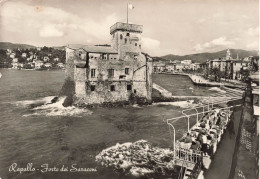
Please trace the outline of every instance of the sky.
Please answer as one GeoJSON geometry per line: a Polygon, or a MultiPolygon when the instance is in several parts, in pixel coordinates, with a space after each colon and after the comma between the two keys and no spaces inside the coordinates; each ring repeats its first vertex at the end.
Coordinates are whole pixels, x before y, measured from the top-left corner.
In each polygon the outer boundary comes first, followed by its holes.
{"type": "Polygon", "coordinates": [[[111,44],[110,27],[117,22],[126,22],[127,3],[131,3],[135,9],[129,9],[129,23],[143,25],[142,44],[142,50],[147,53],[153,56],[160,56],[169,54],[182,55],[206,52],[214,52],[229,48],[252,50],[259,50],[259,4],[258,0],[128,0],[33,0],[0,0],[0,42],[7,42],[28,44],[38,46],[61,46],[69,44],[111,44]]]}

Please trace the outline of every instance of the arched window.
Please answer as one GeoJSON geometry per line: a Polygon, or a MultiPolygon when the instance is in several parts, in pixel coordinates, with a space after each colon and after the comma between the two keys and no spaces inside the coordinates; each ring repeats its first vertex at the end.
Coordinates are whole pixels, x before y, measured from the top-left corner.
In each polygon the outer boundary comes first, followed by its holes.
{"type": "Polygon", "coordinates": [[[120,39],[122,40],[123,39],[123,35],[121,33],[120,35],[120,39]]]}
{"type": "Polygon", "coordinates": [[[130,36],[129,32],[128,34],[127,32],[126,36],[130,36]]]}
{"type": "Polygon", "coordinates": [[[137,46],[137,43],[135,43],[135,46],[137,46]]]}

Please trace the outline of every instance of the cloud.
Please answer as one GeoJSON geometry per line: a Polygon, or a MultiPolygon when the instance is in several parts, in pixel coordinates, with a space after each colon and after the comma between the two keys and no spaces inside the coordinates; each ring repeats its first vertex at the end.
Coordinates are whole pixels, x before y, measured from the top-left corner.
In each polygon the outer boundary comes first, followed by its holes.
{"type": "Polygon", "coordinates": [[[212,50],[218,47],[223,47],[230,46],[234,45],[234,42],[230,40],[227,40],[226,37],[221,37],[217,38],[212,40],[212,41],[204,43],[205,44],[196,44],[194,47],[195,51],[210,50],[212,50]]]}
{"type": "Polygon", "coordinates": [[[65,32],[61,31],[54,26],[52,25],[47,25],[40,29],[40,33],[39,31],[41,37],[60,37],[64,35],[64,33],[65,32]]]}
{"type": "Polygon", "coordinates": [[[100,20],[96,20],[85,17],[81,17],[77,15],[63,10],[59,8],[50,7],[46,6],[33,6],[22,3],[7,2],[1,9],[0,15],[2,20],[1,24],[6,30],[16,32],[23,32],[32,33],[30,32],[38,33],[39,37],[47,38],[48,37],[61,37],[67,34],[76,34],[80,31],[84,33],[84,38],[89,39],[94,38],[102,40],[109,40],[109,30],[110,26],[117,22],[118,18],[114,13],[106,16],[100,20]]]}
{"type": "Polygon", "coordinates": [[[246,32],[247,35],[252,36],[258,36],[259,34],[259,27],[254,27],[256,28],[249,28],[246,32]]]}
{"type": "Polygon", "coordinates": [[[225,38],[227,37],[221,37],[216,39],[215,39],[211,41],[211,44],[216,45],[232,45],[235,43],[231,41],[229,41],[225,38]]]}
{"type": "Polygon", "coordinates": [[[158,40],[146,37],[142,37],[142,47],[144,50],[153,51],[151,50],[156,50],[160,48],[160,41],[158,41],[158,40]]]}
{"type": "Polygon", "coordinates": [[[256,40],[255,42],[250,43],[246,45],[246,49],[247,48],[251,50],[258,50],[259,48],[259,44],[256,40]]]}

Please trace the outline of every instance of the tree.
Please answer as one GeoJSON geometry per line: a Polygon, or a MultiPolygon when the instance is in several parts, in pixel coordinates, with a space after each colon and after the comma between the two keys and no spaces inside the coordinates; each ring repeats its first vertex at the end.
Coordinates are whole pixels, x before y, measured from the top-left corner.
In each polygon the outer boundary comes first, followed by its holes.
{"type": "Polygon", "coordinates": [[[219,82],[220,81],[221,73],[219,68],[215,67],[210,69],[210,74],[215,76],[214,77],[214,78],[216,82],[219,82]]]}
{"type": "Polygon", "coordinates": [[[203,72],[203,77],[206,79],[208,79],[210,72],[211,71],[207,68],[205,68],[203,72]]]}
{"type": "Polygon", "coordinates": [[[241,78],[242,81],[245,82],[247,81],[250,74],[250,70],[241,68],[240,70],[241,78]]]}

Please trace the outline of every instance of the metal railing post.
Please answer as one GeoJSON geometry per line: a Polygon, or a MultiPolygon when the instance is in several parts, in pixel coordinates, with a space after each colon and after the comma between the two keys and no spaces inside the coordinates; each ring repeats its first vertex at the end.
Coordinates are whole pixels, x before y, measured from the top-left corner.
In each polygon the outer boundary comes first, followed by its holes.
{"type": "Polygon", "coordinates": [[[173,153],[175,159],[175,154],[176,156],[175,151],[175,146],[176,148],[175,143],[175,130],[174,126],[170,123],[168,121],[167,119],[167,124],[172,127],[173,131],[173,149],[174,155],[173,153]]]}
{"type": "Polygon", "coordinates": [[[195,107],[194,109],[196,110],[197,116],[196,125],[198,128],[198,116],[199,118],[198,114],[198,111],[195,107]]]}

